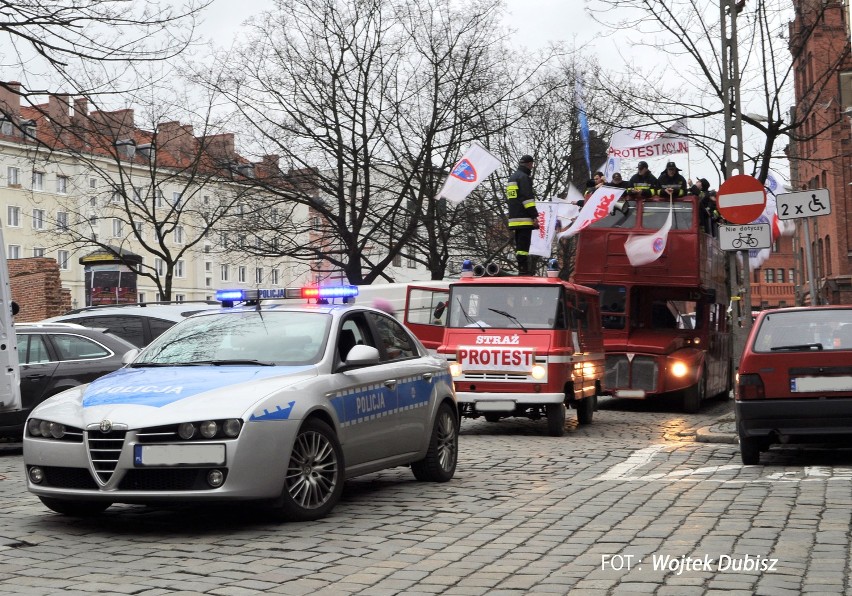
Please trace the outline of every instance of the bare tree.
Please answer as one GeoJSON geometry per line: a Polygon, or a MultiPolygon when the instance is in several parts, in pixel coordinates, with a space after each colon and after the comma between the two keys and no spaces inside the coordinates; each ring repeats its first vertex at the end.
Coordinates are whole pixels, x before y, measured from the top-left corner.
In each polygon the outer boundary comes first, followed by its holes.
{"type": "Polygon", "coordinates": [[[29,147],[29,159],[35,171],[48,162],[60,172],[75,173],[64,177],[66,186],[57,196],[57,219],[42,232],[42,243],[52,249],[99,250],[118,260],[135,273],[152,281],[163,300],[171,300],[175,276],[184,277],[187,256],[204,252],[239,252],[239,238],[227,235],[229,217],[239,214],[249,218],[256,204],[252,182],[256,171],[264,172],[268,163],[253,164],[236,153],[233,133],[226,132],[211,114],[212,100],[198,111],[189,110],[193,100],[187,95],[168,103],[154,98],[161,95],[152,91],[147,104],[137,95],[137,109],[90,110],[89,98],[73,98],[73,113],[69,113],[71,99],[65,95],[50,95],[47,102],[24,109],[31,117],[34,134],[21,140],[29,147]],[[141,110],[145,124],[138,126],[136,112],[141,110]]]}
{"type": "Polygon", "coordinates": [[[411,258],[427,265],[436,279],[442,277],[450,257],[446,240],[468,222],[455,210],[434,199],[445,175],[467,145],[512,123],[512,100],[547,91],[530,84],[537,64],[509,57],[502,43],[498,23],[500,4],[492,1],[474,3],[459,11],[443,0],[426,3],[346,3],[329,0],[292,0],[254,24],[248,44],[229,59],[231,68],[210,83],[222,91],[259,135],[254,140],[264,153],[277,154],[295,177],[312,179],[305,192],[293,192],[300,184],[284,190],[272,184],[266,188],[285,204],[299,203],[308,207],[313,217],[308,242],[291,242],[306,232],[304,221],[267,222],[255,231],[266,239],[260,251],[269,251],[273,237],[279,239],[277,254],[285,254],[316,266],[342,270],[352,283],[372,283],[396,259],[411,258]]]}
{"type": "MultiPolygon", "coordinates": [[[[688,120],[691,141],[715,157],[723,179],[730,170],[730,164],[723,163],[720,141],[724,136],[721,119],[726,99],[722,88],[721,15],[717,4],[705,5],[693,0],[595,0],[588,5],[589,14],[616,34],[631,29],[630,45],[651,49],[659,59],[652,71],[630,64],[631,85],[626,89],[601,70],[595,92],[606,95],[632,115],[625,123],[641,126],[655,124],[666,127],[683,116],[688,120]]],[[[738,3],[728,18],[737,22],[741,76],[741,106],[730,106],[739,112],[749,129],[744,132],[744,161],[759,179],[765,180],[772,161],[786,158],[778,142],[786,136],[801,141],[829,128],[842,116],[836,109],[826,125],[819,130],[810,130],[806,126],[815,110],[822,109],[836,92],[827,88],[790,114],[793,84],[799,84],[792,67],[793,59],[801,56],[805,42],[820,26],[819,14],[791,38],[787,21],[791,8],[784,0],[758,0],[738,3]]],[[[831,63],[812,83],[814,88],[823,87],[850,58],[847,44],[830,58],[831,63]]],[[[826,2],[817,11],[825,11],[826,2]]]]}

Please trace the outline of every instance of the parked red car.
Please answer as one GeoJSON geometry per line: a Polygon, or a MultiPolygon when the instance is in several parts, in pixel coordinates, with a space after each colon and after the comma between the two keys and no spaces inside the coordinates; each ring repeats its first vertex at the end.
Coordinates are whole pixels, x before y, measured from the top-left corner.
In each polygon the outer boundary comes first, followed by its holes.
{"type": "Polygon", "coordinates": [[[759,313],[746,344],[737,376],[735,409],[742,461],[747,465],[759,463],[760,452],[768,450],[771,444],[797,440],[821,441],[852,436],[852,306],[817,306],[776,309],[759,313]]]}

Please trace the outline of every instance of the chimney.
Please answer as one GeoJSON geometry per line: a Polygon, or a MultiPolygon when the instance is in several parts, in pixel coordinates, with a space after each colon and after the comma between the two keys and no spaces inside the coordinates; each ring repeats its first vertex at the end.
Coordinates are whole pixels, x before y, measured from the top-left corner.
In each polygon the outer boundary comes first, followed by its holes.
{"type": "Polygon", "coordinates": [[[88,99],[83,97],[79,97],[74,99],[73,106],[73,116],[75,120],[80,118],[84,118],[88,116],[88,99]]]}
{"type": "Polygon", "coordinates": [[[0,86],[0,110],[11,119],[20,117],[21,98],[20,93],[21,82],[12,81],[0,86]]]}
{"type": "Polygon", "coordinates": [[[61,128],[66,128],[70,123],[70,107],[68,94],[49,95],[48,110],[47,114],[54,126],[61,128]]]}
{"type": "Polygon", "coordinates": [[[180,154],[189,155],[195,150],[195,138],[193,135],[193,127],[190,125],[182,125],[177,121],[170,121],[157,124],[157,131],[156,146],[159,151],[171,153],[176,155],[180,154]]]}
{"type": "Polygon", "coordinates": [[[221,134],[206,136],[202,139],[208,154],[225,163],[230,163],[236,157],[235,150],[234,133],[224,133],[221,134]]]}

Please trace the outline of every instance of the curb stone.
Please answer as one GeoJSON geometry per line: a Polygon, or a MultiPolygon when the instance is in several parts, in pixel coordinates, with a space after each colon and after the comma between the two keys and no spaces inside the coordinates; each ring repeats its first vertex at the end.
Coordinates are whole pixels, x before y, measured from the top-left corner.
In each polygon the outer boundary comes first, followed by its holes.
{"type": "Polygon", "coordinates": [[[735,417],[729,413],[717,419],[713,424],[697,429],[694,439],[698,442],[738,444],[738,440],[735,417]]]}

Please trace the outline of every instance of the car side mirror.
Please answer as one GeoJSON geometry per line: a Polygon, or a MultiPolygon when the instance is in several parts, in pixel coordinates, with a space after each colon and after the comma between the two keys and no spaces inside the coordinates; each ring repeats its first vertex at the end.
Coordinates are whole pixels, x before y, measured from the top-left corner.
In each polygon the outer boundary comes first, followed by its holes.
{"type": "Polygon", "coordinates": [[[122,363],[126,365],[130,363],[140,354],[141,350],[138,348],[133,348],[125,353],[122,358],[122,363]]]}
{"type": "Polygon", "coordinates": [[[349,352],[344,363],[344,367],[348,369],[358,367],[376,364],[380,362],[380,355],[378,349],[374,347],[361,344],[353,347],[349,352]]]}

